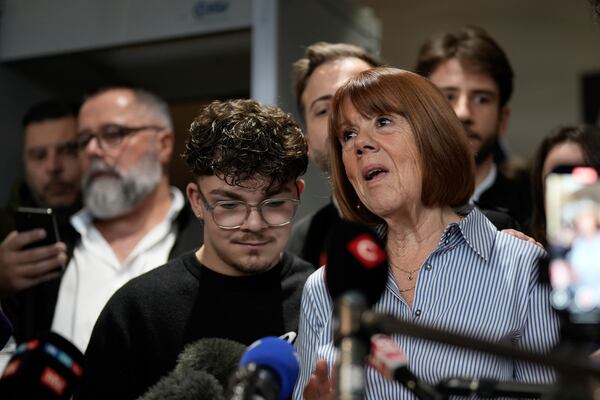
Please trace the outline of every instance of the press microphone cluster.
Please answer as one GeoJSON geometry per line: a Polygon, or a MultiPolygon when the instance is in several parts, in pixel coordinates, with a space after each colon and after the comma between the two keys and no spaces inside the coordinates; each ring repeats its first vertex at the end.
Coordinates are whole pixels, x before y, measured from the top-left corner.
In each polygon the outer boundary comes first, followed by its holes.
{"type": "Polygon", "coordinates": [[[225,391],[231,375],[235,372],[242,355],[247,347],[235,341],[219,338],[203,338],[186,346],[179,356],[174,370],[151,387],[139,400],[161,400],[165,399],[176,400],[225,400],[225,391]]]}
{"type": "Polygon", "coordinates": [[[412,392],[421,400],[442,400],[450,396],[462,396],[467,397],[475,395],[482,398],[496,398],[500,397],[517,398],[539,398],[553,394],[554,390],[553,385],[532,384],[510,381],[501,381],[493,379],[448,378],[441,381],[434,386],[419,380],[410,370],[404,353],[391,337],[377,333],[371,337],[371,350],[369,358],[369,365],[379,372],[386,379],[400,383],[406,388],[412,392]]]}
{"type": "Polygon", "coordinates": [[[84,356],[72,343],[56,333],[50,333],[37,339],[19,345],[8,363],[0,380],[0,397],[4,400],[28,399],[35,400],[49,400],[70,399],[72,395],[78,388],[81,382],[83,374],[83,364],[84,356]]]}
{"type": "Polygon", "coordinates": [[[325,269],[325,278],[328,291],[334,302],[335,329],[334,340],[339,350],[339,357],[337,367],[338,384],[337,391],[340,399],[345,400],[362,399],[364,390],[364,365],[369,346],[369,336],[363,329],[361,320],[363,313],[378,301],[385,288],[388,277],[388,265],[383,243],[379,240],[376,234],[367,227],[345,221],[342,221],[333,228],[327,248],[327,261],[325,269]]]}
{"type": "Polygon", "coordinates": [[[235,341],[218,338],[205,338],[188,345],[179,356],[175,369],[151,387],[139,400],[286,400],[291,394],[299,373],[299,363],[292,345],[280,338],[266,337],[247,347],[235,341]]]}

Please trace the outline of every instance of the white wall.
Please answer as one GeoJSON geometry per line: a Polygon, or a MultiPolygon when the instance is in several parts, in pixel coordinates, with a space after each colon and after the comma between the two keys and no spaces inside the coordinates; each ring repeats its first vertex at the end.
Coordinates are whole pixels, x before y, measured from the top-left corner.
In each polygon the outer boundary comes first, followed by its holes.
{"type": "Polygon", "coordinates": [[[506,51],[515,71],[515,90],[511,103],[513,112],[507,138],[512,153],[527,158],[533,154],[541,138],[557,125],[580,122],[582,118],[581,104],[580,75],[585,72],[600,71],[600,24],[595,22],[587,0],[359,0],[360,3],[373,7],[382,24],[382,55],[390,64],[403,68],[412,69],[420,45],[429,35],[460,27],[466,24],[477,25],[487,30],[506,51]]]}

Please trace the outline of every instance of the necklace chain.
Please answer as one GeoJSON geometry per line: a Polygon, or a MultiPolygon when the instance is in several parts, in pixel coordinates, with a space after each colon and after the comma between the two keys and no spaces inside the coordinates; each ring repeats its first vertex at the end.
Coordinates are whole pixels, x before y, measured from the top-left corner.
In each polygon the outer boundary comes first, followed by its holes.
{"type": "Polygon", "coordinates": [[[403,293],[414,290],[416,287],[417,286],[413,286],[405,289],[398,289],[400,293],[403,293]]]}
{"type": "MultiPolygon", "coordinates": [[[[414,270],[405,270],[401,268],[390,262],[389,263],[390,265],[395,268],[404,273],[408,274],[408,280],[413,280],[413,274],[421,270],[422,266],[422,265],[418,268],[414,270]]],[[[414,289],[414,287],[411,288],[403,290],[404,291],[408,291],[414,289]]]]}

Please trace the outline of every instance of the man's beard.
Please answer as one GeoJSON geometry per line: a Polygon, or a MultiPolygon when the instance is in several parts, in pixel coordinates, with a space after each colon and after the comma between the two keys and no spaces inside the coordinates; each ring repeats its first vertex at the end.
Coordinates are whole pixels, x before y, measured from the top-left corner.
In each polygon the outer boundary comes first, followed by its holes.
{"type": "Polygon", "coordinates": [[[152,152],[145,156],[138,164],[133,166],[128,171],[120,171],[99,159],[93,159],[83,179],[83,199],[85,207],[90,211],[93,216],[99,219],[109,219],[121,216],[132,210],[135,206],[157,187],[161,179],[162,167],[156,153],[152,152]],[[93,178],[96,173],[103,173],[99,177],[93,178]]]}
{"type": "Polygon", "coordinates": [[[324,174],[329,175],[329,161],[328,152],[326,151],[322,152],[318,151],[317,152],[313,151],[311,155],[311,159],[316,165],[324,174]]]}
{"type": "MultiPolygon", "coordinates": [[[[475,163],[478,166],[482,164],[492,155],[499,145],[499,135],[496,131],[492,136],[487,138],[482,141],[478,149],[475,153],[474,157],[475,163]]],[[[481,138],[481,135],[473,131],[468,131],[467,134],[470,135],[474,135],[481,138]]]]}
{"type": "MultiPolygon", "coordinates": [[[[266,258],[267,253],[266,249],[263,249],[263,253],[254,258],[246,254],[238,258],[239,254],[233,255],[227,252],[225,248],[212,246],[220,259],[230,267],[243,275],[250,275],[262,273],[269,270],[280,261],[281,252],[278,254],[275,259],[270,259],[266,258]]],[[[260,233],[248,233],[236,238],[236,242],[251,241],[269,241],[268,246],[274,246],[273,240],[260,233]]]]}

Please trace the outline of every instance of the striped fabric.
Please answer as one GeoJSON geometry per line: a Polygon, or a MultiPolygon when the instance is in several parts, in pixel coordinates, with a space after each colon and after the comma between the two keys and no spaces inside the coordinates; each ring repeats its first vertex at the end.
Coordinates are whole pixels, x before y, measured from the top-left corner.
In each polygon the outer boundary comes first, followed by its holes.
{"type": "MultiPolygon", "coordinates": [[[[473,209],[463,220],[447,227],[436,249],[427,259],[419,275],[412,309],[403,301],[390,272],[387,287],[379,302],[374,307],[375,311],[388,313],[413,322],[491,341],[510,343],[522,349],[545,352],[558,343],[559,322],[549,303],[549,292],[547,287],[538,283],[538,260],[545,252],[536,246],[496,230],[480,211],[473,209]]],[[[422,380],[434,384],[447,377],[475,377],[541,383],[551,382],[554,378],[553,371],[535,365],[401,335],[393,337],[407,355],[410,369],[422,380]]],[[[326,359],[331,367],[335,359],[332,330],[332,303],[325,286],[323,267],[309,277],[303,292],[298,339],[296,345],[301,361],[301,374],[294,393],[294,399],[301,399],[303,390],[318,359],[326,359]]],[[[387,381],[370,368],[366,368],[366,399],[415,399],[413,395],[399,384],[387,381]]]]}

